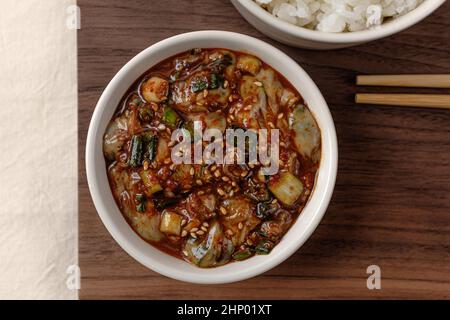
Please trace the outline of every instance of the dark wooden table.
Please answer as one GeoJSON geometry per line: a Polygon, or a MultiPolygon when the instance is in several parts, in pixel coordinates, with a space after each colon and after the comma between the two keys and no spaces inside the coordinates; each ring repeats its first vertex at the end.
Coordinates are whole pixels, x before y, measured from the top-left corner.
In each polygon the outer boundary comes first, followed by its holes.
{"type": "MultiPolygon", "coordinates": [[[[450,298],[450,111],[354,105],[353,96],[357,89],[354,84],[356,74],[409,73],[450,73],[450,2],[445,4],[431,16],[414,27],[397,35],[365,45],[334,51],[311,51],[289,47],[268,39],[247,23],[228,1],[212,0],[107,0],[77,0],[81,8],[82,28],[78,34],[79,86],[79,256],[82,277],[80,297],[84,299],[123,298],[175,299],[182,298],[198,299],[215,298],[229,299],[366,298],[450,298]],[[300,250],[285,262],[259,277],[238,283],[218,286],[203,286],[184,283],[169,279],[147,269],[127,255],[113,240],[101,222],[92,203],[85,178],[84,157],[85,139],[92,112],[102,91],[114,74],[133,56],[155,42],[179,33],[204,29],[215,29],[239,32],[262,39],[281,49],[297,61],[310,75],[317,84],[328,102],[336,125],[339,142],[339,170],[334,195],[326,215],[314,234],[300,250]],[[373,264],[379,265],[382,273],[382,290],[368,290],[366,286],[366,268],[373,264]]],[[[360,92],[374,90],[360,88],[360,92]]]]}

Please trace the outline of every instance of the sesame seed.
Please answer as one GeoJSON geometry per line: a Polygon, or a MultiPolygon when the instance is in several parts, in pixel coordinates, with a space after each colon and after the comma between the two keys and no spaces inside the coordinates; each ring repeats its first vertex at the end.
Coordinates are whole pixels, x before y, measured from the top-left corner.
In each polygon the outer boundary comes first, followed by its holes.
{"type": "Polygon", "coordinates": [[[191,229],[190,232],[195,232],[199,230],[197,227],[195,227],[191,229]]]}
{"type": "Polygon", "coordinates": [[[234,187],[238,186],[237,185],[235,181],[232,181],[232,186],[234,187]]]}
{"type": "Polygon", "coordinates": [[[226,232],[227,235],[232,236],[234,234],[232,230],[231,229],[227,229],[226,232]]]}
{"type": "Polygon", "coordinates": [[[239,222],[238,227],[239,230],[242,230],[243,229],[243,225],[242,222],[239,222]]]}
{"type": "Polygon", "coordinates": [[[205,223],[204,221],[202,225],[206,227],[209,227],[209,223],[205,221],[205,223]]]}
{"type": "Polygon", "coordinates": [[[215,171],[217,168],[216,164],[215,166],[214,164],[211,168],[211,171],[215,171]]]}
{"type": "Polygon", "coordinates": [[[150,161],[146,160],[143,162],[143,166],[144,170],[148,170],[149,166],[149,162],[150,161]]]}
{"type": "Polygon", "coordinates": [[[189,255],[187,254],[189,253],[185,250],[182,251],[185,256],[189,255]]]}
{"type": "Polygon", "coordinates": [[[225,80],[223,84],[223,87],[226,88],[227,88],[229,84],[228,80],[225,80]]]}
{"type": "Polygon", "coordinates": [[[198,179],[196,181],[197,186],[198,185],[203,185],[202,181],[198,179]]]}
{"type": "Polygon", "coordinates": [[[166,126],[163,124],[159,124],[157,128],[158,130],[162,131],[166,129],[166,126]]]}
{"type": "Polygon", "coordinates": [[[226,182],[230,181],[230,178],[226,176],[224,176],[223,175],[222,180],[226,182]]]}
{"type": "Polygon", "coordinates": [[[245,171],[241,173],[241,177],[245,177],[249,174],[247,173],[249,172],[245,171]]]}
{"type": "Polygon", "coordinates": [[[279,119],[283,118],[284,114],[285,113],[280,113],[277,118],[279,119]]]}
{"type": "Polygon", "coordinates": [[[221,175],[220,170],[219,172],[218,170],[214,172],[214,174],[216,177],[220,177],[221,175]]]}
{"type": "Polygon", "coordinates": [[[164,160],[164,164],[170,164],[171,163],[171,159],[169,158],[168,158],[164,160]]]}
{"type": "Polygon", "coordinates": [[[191,232],[190,235],[192,238],[197,239],[197,235],[193,232],[191,232]]]}
{"type": "Polygon", "coordinates": [[[224,196],[225,194],[224,190],[220,188],[218,188],[217,191],[219,195],[224,196]]]}
{"type": "Polygon", "coordinates": [[[251,239],[247,239],[247,244],[251,246],[252,244],[253,246],[253,241],[251,239]]]}
{"type": "Polygon", "coordinates": [[[200,230],[195,233],[198,235],[203,235],[205,232],[206,231],[200,230]]]}
{"type": "Polygon", "coordinates": [[[181,226],[184,226],[187,222],[187,220],[183,219],[181,222],[181,226]]]}
{"type": "Polygon", "coordinates": [[[254,84],[259,87],[261,87],[263,84],[261,82],[257,81],[255,81],[254,84]]]}
{"type": "Polygon", "coordinates": [[[220,207],[220,212],[224,215],[228,214],[227,213],[227,210],[223,207],[220,207]]]}
{"type": "Polygon", "coordinates": [[[273,123],[269,121],[268,124],[269,127],[274,128],[275,128],[275,127],[273,123]]]}
{"type": "Polygon", "coordinates": [[[192,166],[190,170],[190,175],[193,176],[195,172],[194,168],[192,166]]]}
{"type": "Polygon", "coordinates": [[[187,236],[188,232],[185,230],[183,230],[181,234],[181,237],[183,237],[187,236]]]}
{"type": "Polygon", "coordinates": [[[198,194],[199,196],[204,195],[205,192],[201,190],[198,192],[198,194]]]}
{"type": "Polygon", "coordinates": [[[171,198],[175,197],[175,195],[172,191],[166,190],[165,195],[167,196],[165,197],[170,197],[171,198]]]}
{"type": "Polygon", "coordinates": [[[208,94],[208,90],[206,89],[204,89],[203,92],[203,97],[206,98],[208,94]]]}

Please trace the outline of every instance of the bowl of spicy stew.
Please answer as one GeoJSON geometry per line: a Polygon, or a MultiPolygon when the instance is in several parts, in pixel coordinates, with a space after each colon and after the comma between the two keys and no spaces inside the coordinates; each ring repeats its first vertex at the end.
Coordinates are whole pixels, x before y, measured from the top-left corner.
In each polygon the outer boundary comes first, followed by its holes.
{"type": "Polygon", "coordinates": [[[333,121],[326,103],[319,90],[310,78],[296,62],[274,47],[250,36],[220,31],[201,31],[176,36],[162,41],[144,50],[126,64],[109,83],[98,101],[89,128],[86,150],[86,165],[89,188],[100,218],[112,236],[127,253],[147,267],[166,276],[183,281],[206,284],[235,282],[256,276],[276,266],[298,250],[316,228],[325,212],[332,195],[337,171],[337,140],[333,121]]]}

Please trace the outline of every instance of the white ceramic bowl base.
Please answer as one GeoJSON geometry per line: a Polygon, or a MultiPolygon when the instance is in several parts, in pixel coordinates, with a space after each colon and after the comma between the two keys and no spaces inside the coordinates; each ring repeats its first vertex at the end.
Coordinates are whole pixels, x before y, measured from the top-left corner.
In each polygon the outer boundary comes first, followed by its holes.
{"type": "Polygon", "coordinates": [[[100,217],[107,229],[120,246],[135,259],[149,268],[166,276],[183,281],[206,284],[227,283],[246,279],[262,273],[276,266],[298,250],[316,228],[326,210],[333,192],[337,170],[337,140],[333,121],[326,103],[319,90],[310,78],[297,63],[282,52],[270,45],[254,38],[239,34],[219,31],[200,31],[176,36],[162,41],[144,50],[126,64],[109,83],[100,98],[94,112],[89,129],[86,148],[86,166],[88,182],[93,201],[100,217]],[[151,67],[163,60],[174,55],[197,47],[202,48],[216,47],[248,52],[254,54],[284,75],[299,91],[315,116],[322,133],[322,158],[314,190],[308,203],[296,222],[269,255],[257,256],[241,262],[235,262],[216,268],[202,269],[160,251],[144,241],[135,233],[124,219],[113,198],[107,178],[105,162],[102,151],[102,141],[105,130],[120,100],[132,83],[151,67]]]}
{"type": "Polygon", "coordinates": [[[231,0],[235,7],[246,20],[261,32],[274,39],[286,44],[302,48],[317,49],[334,49],[352,46],[383,38],[401,31],[417,23],[429,15],[441,5],[446,1],[444,0],[427,0],[415,9],[405,15],[382,24],[379,28],[354,32],[338,33],[329,33],[312,30],[293,25],[277,18],[262,8],[252,0],[231,0]]]}

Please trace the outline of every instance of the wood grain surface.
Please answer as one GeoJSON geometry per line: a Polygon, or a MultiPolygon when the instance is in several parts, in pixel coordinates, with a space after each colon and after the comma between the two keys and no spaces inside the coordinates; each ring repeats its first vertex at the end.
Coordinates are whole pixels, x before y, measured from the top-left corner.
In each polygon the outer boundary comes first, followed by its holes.
{"type": "Polygon", "coordinates": [[[356,74],[450,73],[450,3],[446,3],[431,16],[410,29],[386,39],[351,48],[332,51],[312,51],[286,46],[269,39],[250,26],[227,0],[77,0],[81,9],[82,27],[78,34],[79,86],[79,255],[82,277],[80,297],[86,299],[124,298],[141,299],[263,299],[343,298],[358,299],[398,298],[413,299],[450,298],[450,111],[446,110],[354,105],[354,92],[443,92],[431,89],[358,88],[354,85],[356,74]],[[317,230],[302,248],[282,264],[261,276],[234,284],[207,286],[194,285],[169,279],[147,269],[131,258],[114,241],[101,222],[92,203],[85,176],[84,149],[89,121],[100,94],[114,74],[131,58],[146,47],[162,39],[184,32],[205,29],[228,30],[247,34],[269,42],[296,60],[311,76],[321,90],[330,107],[336,126],[339,143],[339,166],[336,188],[329,208],[317,230]],[[368,290],[366,286],[366,268],[373,264],[380,266],[382,274],[382,290],[368,290]]]}

